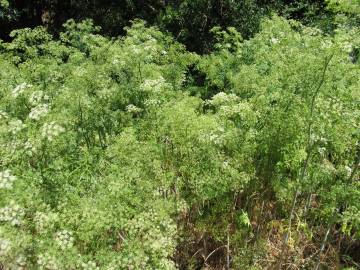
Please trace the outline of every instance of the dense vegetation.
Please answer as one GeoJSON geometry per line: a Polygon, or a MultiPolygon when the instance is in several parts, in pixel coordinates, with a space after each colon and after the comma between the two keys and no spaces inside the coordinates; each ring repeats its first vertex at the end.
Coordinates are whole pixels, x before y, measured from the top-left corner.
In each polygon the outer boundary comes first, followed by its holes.
{"type": "Polygon", "coordinates": [[[278,0],[247,0],[243,1],[225,0],[128,0],[124,1],[114,0],[76,0],[30,0],[26,1],[18,0],[0,0],[0,38],[8,40],[8,35],[11,30],[27,27],[33,27],[43,23],[56,37],[62,29],[61,25],[69,19],[80,21],[91,17],[96,24],[102,27],[101,34],[109,36],[125,35],[124,27],[130,25],[129,20],[140,18],[152,24],[156,24],[161,30],[171,32],[176,39],[186,45],[189,50],[202,53],[210,51],[215,38],[210,31],[215,26],[225,27],[229,26],[236,27],[243,37],[247,38],[254,35],[258,31],[261,17],[275,11],[286,17],[295,18],[301,20],[307,24],[326,22],[327,26],[332,25],[328,23],[332,18],[325,8],[325,1],[302,0],[298,1],[278,0]]]}
{"type": "MultiPolygon", "coordinates": [[[[355,0],[314,3],[303,1],[291,4],[273,1],[204,1],[148,1],[154,16],[135,1],[123,2],[133,7],[115,6],[106,24],[106,36],[92,20],[67,20],[61,31],[57,24],[13,30],[8,41],[0,41],[0,269],[130,269],[360,269],[360,263],[360,96],[359,23],[360,5],[355,0]],[[158,27],[133,19],[120,38],[111,38],[111,27],[120,21],[125,25],[134,16],[147,19],[158,27]],[[207,3],[211,3],[210,18],[201,30],[202,21],[187,19],[202,13],[207,3]],[[215,3],[224,3],[226,17],[223,21],[215,13],[220,8],[215,3]],[[282,8],[281,16],[268,13],[282,8]],[[254,13],[243,11],[247,4],[254,13]],[[244,26],[247,16],[254,19],[244,26]]],[[[14,21],[22,12],[17,1],[0,0],[2,22],[14,21]]],[[[91,12],[101,12],[100,1],[94,1],[92,10],[88,1],[69,2],[83,11],[79,16],[99,18],[91,12]]],[[[67,2],[50,2],[56,6],[67,2]]]]}

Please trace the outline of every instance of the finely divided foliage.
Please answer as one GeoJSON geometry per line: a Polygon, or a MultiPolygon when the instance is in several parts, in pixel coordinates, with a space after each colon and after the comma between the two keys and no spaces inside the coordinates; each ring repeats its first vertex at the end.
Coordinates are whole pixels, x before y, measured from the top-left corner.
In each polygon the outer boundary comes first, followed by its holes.
{"type": "Polygon", "coordinates": [[[12,43],[0,43],[0,264],[7,269],[196,269],[225,265],[229,269],[295,268],[317,269],[322,265],[335,268],[335,264],[356,265],[357,258],[348,253],[341,255],[342,247],[360,239],[359,137],[360,133],[360,76],[359,61],[353,53],[360,46],[359,31],[343,22],[331,36],[309,27],[275,16],[262,22],[261,32],[245,42],[234,28],[213,30],[219,41],[213,54],[201,56],[189,52],[169,36],[136,20],[122,39],[109,39],[97,34],[98,28],[89,20],[79,23],[69,20],[57,41],[43,28],[15,30],[12,43]],[[195,85],[190,69],[205,77],[203,85],[195,85]]]}

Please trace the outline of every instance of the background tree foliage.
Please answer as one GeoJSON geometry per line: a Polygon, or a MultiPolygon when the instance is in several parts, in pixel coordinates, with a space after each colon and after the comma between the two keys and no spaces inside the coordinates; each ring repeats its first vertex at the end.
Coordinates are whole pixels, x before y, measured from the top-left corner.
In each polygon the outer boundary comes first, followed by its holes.
{"type": "Polygon", "coordinates": [[[66,0],[62,1],[56,0],[35,0],[25,1],[13,0],[9,1],[3,0],[1,5],[0,16],[0,38],[9,40],[8,35],[13,29],[42,25],[47,26],[50,31],[56,35],[62,31],[62,24],[71,19],[78,21],[89,18],[93,19],[96,25],[101,26],[103,35],[116,36],[125,34],[123,28],[129,25],[129,20],[140,18],[145,20],[149,23],[157,25],[160,29],[171,32],[177,40],[185,44],[189,50],[202,53],[209,52],[212,48],[214,38],[210,31],[215,26],[225,27],[230,26],[236,27],[244,38],[252,37],[258,30],[261,17],[274,11],[278,12],[286,17],[300,20],[307,24],[323,22],[323,27],[327,27],[331,16],[326,11],[326,1],[303,0],[299,1],[273,0],[248,0],[244,1],[222,0],[147,0],[140,1],[130,0],[123,1],[111,0],[101,1],[97,0],[87,1],[82,0],[78,1],[66,0]]]}

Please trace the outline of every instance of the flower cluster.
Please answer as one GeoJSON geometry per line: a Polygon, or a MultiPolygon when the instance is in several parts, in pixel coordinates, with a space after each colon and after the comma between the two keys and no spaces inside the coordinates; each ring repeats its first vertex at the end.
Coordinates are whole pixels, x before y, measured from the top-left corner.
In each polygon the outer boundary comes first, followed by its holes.
{"type": "Polygon", "coordinates": [[[155,107],[160,105],[161,103],[161,101],[157,99],[148,99],[146,100],[145,100],[144,104],[146,105],[144,106],[151,107],[155,107]]]}
{"type": "Polygon", "coordinates": [[[33,120],[38,120],[43,116],[44,116],[49,112],[48,105],[46,104],[41,104],[33,108],[29,114],[29,118],[33,120]]]}
{"type": "Polygon", "coordinates": [[[140,55],[141,53],[141,49],[139,48],[137,48],[139,47],[135,45],[131,45],[130,48],[132,53],[134,53],[136,55],[140,55]]]}
{"type": "Polygon", "coordinates": [[[45,231],[53,227],[55,222],[57,218],[57,215],[54,213],[49,213],[37,212],[34,217],[34,221],[36,230],[40,233],[45,231]]]}
{"type": "Polygon", "coordinates": [[[26,141],[23,146],[24,149],[27,155],[28,154],[30,156],[31,156],[36,152],[36,148],[35,147],[30,141],[26,141]]]}
{"type": "Polygon", "coordinates": [[[322,30],[315,27],[304,27],[303,26],[302,31],[305,35],[314,36],[320,35],[324,32],[322,30]]]}
{"type": "Polygon", "coordinates": [[[349,53],[353,50],[353,45],[349,42],[345,42],[343,43],[341,48],[344,52],[349,53]]]}
{"type": "Polygon", "coordinates": [[[239,98],[234,94],[227,94],[224,92],[219,92],[219,93],[215,95],[211,98],[212,99],[206,102],[211,105],[216,107],[219,106],[226,104],[233,103],[239,100],[239,98]]]}
{"type": "Polygon", "coordinates": [[[26,257],[22,255],[21,255],[17,257],[14,262],[10,269],[19,270],[24,270],[28,269],[26,265],[27,264],[26,261],[26,257]]]}
{"type": "Polygon", "coordinates": [[[279,43],[279,39],[278,39],[274,37],[273,36],[270,40],[270,42],[273,44],[275,44],[279,43]]]}
{"type": "Polygon", "coordinates": [[[65,230],[57,232],[55,236],[55,240],[61,249],[64,250],[72,247],[73,246],[74,238],[72,232],[65,230]]]}
{"type": "Polygon", "coordinates": [[[3,257],[7,255],[11,249],[11,242],[9,240],[0,238],[0,257],[3,257]]]}
{"type": "Polygon", "coordinates": [[[6,112],[0,110],[0,120],[4,120],[8,119],[8,116],[6,112]]]}
{"type": "Polygon", "coordinates": [[[139,108],[132,104],[131,104],[127,106],[126,109],[127,112],[136,114],[141,112],[142,110],[143,109],[139,108]]]}
{"type": "Polygon", "coordinates": [[[25,125],[21,120],[17,119],[15,120],[11,120],[9,123],[9,131],[13,134],[15,135],[16,134],[22,130],[25,126],[25,125]]]}
{"type": "Polygon", "coordinates": [[[161,269],[168,270],[172,270],[177,269],[175,263],[173,261],[166,259],[161,259],[159,263],[159,268],[161,269]]]}
{"type": "Polygon", "coordinates": [[[11,174],[10,170],[6,170],[1,172],[0,173],[0,189],[11,189],[13,186],[14,181],[16,180],[16,176],[15,176],[11,174]]]}
{"type": "Polygon", "coordinates": [[[42,132],[41,133],[42,137],[50,141],[52,141],[54,138],[55,137],[64,132],[65,132],[65,129],[59,125],[54,122],[49,122],[51,123],[45,123],[42,128],[42,132]]]}
{"type": "Polygon", "coordinates": [[[96,266],[96,263],[92,261],[87,261],[89,262],[85,262],[81,263],[81,265],[82,269],[87,270],[99,270],[100,268],[96,266]]]}
{"type": "Polygon", "coordinates": [[[227,118],[234,120],[235,119],[241,120],[242,124],[249,123],[254,123],[257,121],[257,117],[258,117],[257,113],[248,102],[242,102],[234,105],[226,106],[221,106],[220,111],[219,109],[219,114],[224,117],[227,118]]]}
{"type": "Polygon", "coordinates": [[[13,226],[20,225],[21,223],[21,219],[23,218],[24,214],[24,210],[18,205],[13,201],[11,201],[9,205],[2,208],[0,208],[0,222],[11,222],[9,223],[13,226]]]}
{"type": "Polygon", "coordinates": [[[203,143],[207,143],[210,142],[215,144],[216,145],[223,145],[225,142],[224,129],[221,127],[220,127],[216,130],[214,130],[201,135],[199,138],[199,141],[203,143]]]}
{"type": "Polygon", "coordinates": [[[139,252],[133,252],[129,254],[128,254],[120,259],[118,263],[117,261],[117,267],[110,268],[111,270],[116,269],[127,269],[131,270],[140,269],[146,269],[146,267],[148,264],[150,260],[150,258],[149,257],[145,255],[145,256],[139,252]]]}
{"type": "Polygon", "coordinates": [[[348,166],[344,166],[345,172],[346,170],[347,177],[350,177],[351,173],[352,175],[353,169],[352,168],[348,166]]]}
{"type": "Polygon", "coordinates": [[[159,213],[152,209],[147,212],[143,212],[133,219],[126,225],[129,236],[134,236],[138,237],[140,235],[143,242],[143,246],[150,252],[164,258],[168,257],[171,254],[175,247],[173,237],[176,233],[176,224],[174,224],[172,220],[168,219],[164,219],[164,217],[160,216],[159,213]]]}
{"type": "Polygon", "coordinates": [[[24,83],[22,83],[18,85],[13,89],[11,93],[13,97],[17,97],[24,92],[25,89],[28,88],[32,87],[32,85],[31,84],[27,84],[25,81],[24,83]]]}
{"type": "Polygon", "coordinates": [[[56,259],[52,256],[48,254],[40,254],[37,259],[37,263],[39,267],[39,269],[44,270],[56,270],[58,269],[58,265],[56,259]]]}
{"type": "Polygon", "coordinates": [[[209,141],[210,141],[217,145],[221,145],[223,141],[223,137],[221,135],[214,133],[210,133],[209,136],[209,141]]]}
{"type": "Polygon", "coordinates": [[[32,105],[37,105],[42,102],[44,101],[48,101],[49,99],[50,98],[46,95],[45,95],[43,91],[35,91],[30,95],[29,99],[29,103],[32,105]]]}
{"type": "Polygon", "coordinates": [[[143,91],[148,92],[153,92],[157,93],[162,91],[164,88],[168,87],[168,84],[167,84],[165,79],[161,76],[159,78],[154,80],[148,79],[143,82],[140,87],[143,91]]]}
{"type": "Polygon", "coordinates": [[[328,49],[332,47],[333,46],[333,42],[330,40],[324,40],[322,41],[321,42],[321,48],[324,49],[328,49]]]}
{"type": "Polygon", "coordinates": [[[117,65],[122,67],[126,65],[126,62],[123,60],[122,60],[120,56],[116,55],[117,56],[114,56],[112,63],[112,64],[117,65]]]}

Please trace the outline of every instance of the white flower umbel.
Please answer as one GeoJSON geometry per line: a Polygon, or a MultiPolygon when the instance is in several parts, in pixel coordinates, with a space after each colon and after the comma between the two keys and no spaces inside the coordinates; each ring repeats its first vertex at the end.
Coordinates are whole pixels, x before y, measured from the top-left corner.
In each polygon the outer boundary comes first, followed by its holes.
{"type": "Polygon", "coordinates": [[[14,181],[16,180],[16,176],[12,175],[10,170],[0,171],[0,189],[12,189],[14,181]]]}
{"type": "Polygon", "coordinates": [[[11,248],[11,243],[10,241],[6,239],[0,238],[0,258],[4,257],[10,252],[11,248]]]}
{"type": "Polygon", "coordinates": [[[37,263],[39,267],[38,269],[45,270],[55,270],[59,269],[58,266],[56,259],[52,256],[48,254],[44,253],[46,254],[40,254],[37,259],[37,263]]]}
{"type": "Polygon", "coordinates": [[[24,83],[22,83],[18,85],[13,89],[11,93],[13,97],[17,97],[24,92],[25,89],[28,88],[32,87],[32,85],[31,84],[27,84],[25,81],[24,83]]]}
{"type": "Polygon", "coordinates": [[[8,119],[8,114],[5,112],[0,110],[0,120],[4,120],[8,119]]]}
{"type": "Polygon", "coordinates": [[[23,255],[19,255],[15,260],[9,269],[18,270],[24,270],[28,269],[26,259],[27,258],[23,255]]]}
{"type": "Polygon", "coordinates": [[[30,141],[26,141],[23,146],[24,149],[26,154],[30,156],[31,156],[36,152],[36,148],[35,147],[30,141]]]}
{"type": "Polygon", "coordinates": [[[85,263],[85,262],[81,264],[82,269],[87,270],[99,270],[100,268],[96,266],[96,263],[92,261],[88,261],[88,262],[85,263]]]}
{"type": "Polygon", "coordinates": [[[273,37],[270,39],[270,41],[272,44],[276,44],[280,42],[279,41],[277,38],[273,37]]]}
{"type": "Polygon", "coordinates": [[[33,108],[29,114],[29,118],[33,120],[38,120],[42,117],[46,115],[49,111],[48,106],[47,104],[41,104],[33,108]]]}
{"type": "Polygon", "coordinates": [[[25,126],[25,125],[21,120],[17,119],[15,120],[11,120],[9,123],[9,130],[12,134],[16,134],[22,130],[25,126]]]}
{"type": "Polygon", "coordinates": [[[12,226],[16,226],[21,224],[21,221],[24,215],[24,210],[18,205],[13,201],[11,201],[9,205],[2,208],[0,208],[0,222],[9,222],[12,226]]]}
{"type": "Polygon", "coordinates": [[[65,129],[59,125],[54,122],[49,122],[51,123],[45,123],[42,128],[41,134],[43,138],[49,140],[47,141],[51,141],[60,134],[66,131],[65,130],[65,129]]]}
{"type": "Polygon", "coordinates": [[[132,104],[130,104],[126,107],[126,111],[132,113],[139,113],[143,110],[140,108],[139,108],[132,104]]]}
{"type": "Polygon", "coordinates": [[[73,246],[74,239],[72,235],[72,232],[65,230],[57,232],[55,236],[55,240],[59,247],[63,250],[70,248],[73,246]]]}
{"type": "Polygon", "coordinates": [[[35,91],[30,95],[29,99],[29,103],[32,105],[37,105],[42,102],[44,101],[48,101],[49,99],[50,98],[46,95],[45,95],[43,91],[35,91]]]}
{"type": "Polygon", "coordinates": [[[148,92],[154,92],[156,93],[161,91],[165,88],[169,87],[168,83],[166,83],[166,81],[161,75],[159,78],[154,80],[150,79],[145,80],[141,85],[140,87],[143,91],[148,92]]]}
{"type": "Polygon", "coordinates": [[[224,92],[219,92],[210,99],[212,100],[207,101],[207,103],[212,105],[216,107],[216,106],[220,106],[226,104],[237,102],[240,99],[234,94],[228,94],[224,92]]]}
{"type": "Polygon", "coordinates": [[[144,106],[151,107],[155,107],[160,105],[161,103],[161,101],[157,99],[147,99],[149,100],[145,100],[144,104],[146,105],[144,106]]]}

